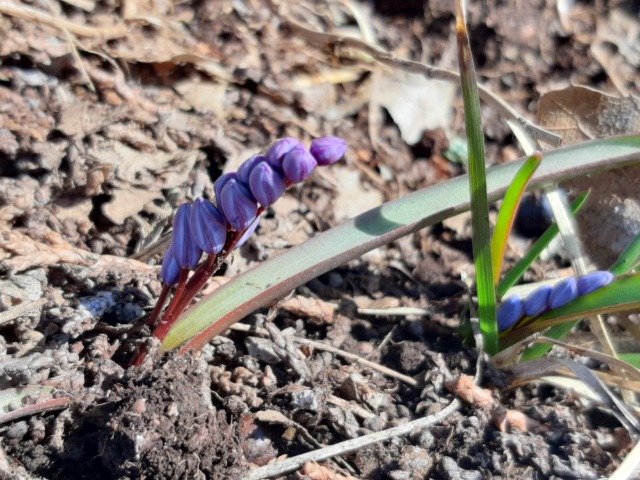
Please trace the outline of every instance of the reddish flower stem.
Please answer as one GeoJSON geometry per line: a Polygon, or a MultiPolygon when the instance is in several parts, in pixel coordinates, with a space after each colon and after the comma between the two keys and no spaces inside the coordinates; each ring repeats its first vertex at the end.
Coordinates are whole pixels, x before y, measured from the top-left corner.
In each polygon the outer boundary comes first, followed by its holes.
{"type": "Polygon", "coordinates": [[[147,322],[147,326],[153,327],[157,324],[158,320],[170,293],[172,288],[170,285],[163,284],[162,290],[160,294],[159,298],[147,322]]]}

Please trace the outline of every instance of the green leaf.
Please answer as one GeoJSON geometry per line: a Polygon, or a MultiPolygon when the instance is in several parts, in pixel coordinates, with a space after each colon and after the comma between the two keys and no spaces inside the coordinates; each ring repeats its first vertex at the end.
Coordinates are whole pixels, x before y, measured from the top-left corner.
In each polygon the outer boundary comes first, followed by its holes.
{"type": "MultiPolygon", "coordinates": [[[[530,248],[522,259],[508,271],[498,285],[497,292],[498,297],[501,298],[506,294],[508,290],[516,284],[528,269],[555,237],[559,232],[558,224],[552,224],[530,248]]],[[[590,192],[586,192],[574,201],[571,206],[571,210],[574,216],[580,211],[588,198],[590,192]]]]}
{"type": "MultiPolygon", "coordinates": [[[[562,307],[546,313],[527,325],[522,326],[508,332],[501,337],[501,347],[504,348],[547,328],[552,327],[544,335],[554,339],[559,337],[551,336],[550,333],[566,335],[577,321],[585,317],[599,314],[620,312],[640,308],[640,274],[631,274],[616,278],[612,283],[588,295],[578,298],[562,307]],[[560,331],[562,326],[566,331],[560,331]]],[[[529,348],[524,352],[522,360],[530,360],[545,354],[550,346],[537,344],[529,348]]]]}
{"type": "Polygon", "coordinates": [[[473,255],[475,263],[480,329],[484,338],[484,347],[491,356],[498,351],[498,330],[496,318],[496,298],[491,249],[491,229],[489,221],[489,204],[487,192],[485,154],[480,109],[480,103],[476,76],[465,19],[463,0],[456,0],[456,27],[461,84],[465,115],[469,164],[469,183],[471,206],[473,255]]]}
{"type": "Polygon", "coordinates": [[[492,239],[492,243],[491,247],[494,279],[494,284],[498,285],[499,278],[502,266],[506,246],[521,199],[532,176],[542,161],[542,154],[536,153],[528,158],[518,171],[506,193],[501,207],[498,216],[492,239]]]}
{"type": "Polygon", "coordinates": [[[609,270],[615,275],[619,275],[630,272],[632,270],[637,266],[640,260],[640,233],[631,243],[620,256],[614,264],[609,270]]]}
{"type": "MultiPolygon", "coordinates": [[[[174,349],[190,341],[182,350],[200,348],[216,335],[255,310],[270,304],[300,285],[369,251],[382,246],[408,234],[463,212],[469,209],[468,176],[463,176],[418,191],[375,208],[284,252],[277,257],[264,262],[234,278],[192,307],[176,324],[162,344],[163,350],[174,349]]],[[[640,135],[597,140],[545,153],[545,160],[531,180],[529,188],[537,188],[600,170],[625,166],[640,161],[640,135]]],[[[487,180],[489,199],[495,201],[502,197],[523,160],[487,169],[487,180]]]]}
{"type": "Polygon", "coordinates": [[[619,359],[638,369],[640,369],[640,353],[619,353],[618,356],[619,359]]]}

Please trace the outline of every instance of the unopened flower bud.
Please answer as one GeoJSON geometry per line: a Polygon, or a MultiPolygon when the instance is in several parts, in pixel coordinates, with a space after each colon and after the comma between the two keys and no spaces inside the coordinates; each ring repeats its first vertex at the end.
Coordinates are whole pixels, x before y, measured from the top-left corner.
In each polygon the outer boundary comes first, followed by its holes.
{"type": "Polygon", "coordinates": [[[173,286],[178,282],[180,274],[180,268],[177,263],[173,252],[173,244],[171,244],[166,252],[162,262],[161,273],[164,283],[169,286],[173,286]]]}
{"type": "Polygon", "coordinates": [[[524,312],[527,316],[532,317],[539,315],[547,310],[549,297],[549,296],[553,288],[549,285],[545,285],[530,293],[523,301],[524,312]]]}
{"type": "Polygon", "coordinates": [[[196,199],[191,209],[190,220],[191,233],[194,241],[206,254],[213,255],[219,253],[223,248],[226,242],[227,226],[227,221],[215,205],[202,197],[196,199]]]}
{"type": "Polygon", "coordinates": [[[301,145],[293,148],[284,156],[282,163],[282,169],[287,180],[292,183],[299,183],[309,176],[317,166],[317,162],[313,156],[301,145]]]}
{"type": "Polygon", "coordinates": [[[258,216],[251,224],[246,230],[244,234],[242,236],[237,242],[235,246],[235,248],[240,248],[249,238],[255,231],[259,223],[260,217],[258,216]]]}
{"type": "Polygon", "coordinates": [[[523,317],[524,311],[523,305],[521,299],[517,296],[510,296],[502,302],[497,312],[498,331],[504,331],[508,329],[523,317]]]}
{"type": "Polygon", "coordinates": [[[577,280],[577,287],[578,295],[581,296],[589,294],[611,283],[615,277],[610,271],[595,271],[580,277],[577,280]]]}
{"type": "Polygon", "coordinates": [[[177,263],[180,268],[193,269],[198,263],[202,254],[202,250],[194,241],[191,235],[190,222],[190,216],[191,204],[185,203],[179,207],[174,218],[173,229],[173,241],[172,239],[174,257],[177,263]]]}
{"type": "Polygon", "coordinates": [[[282,164],[285,155],[295,147],[299,147],[304,148],[304,146],[298,139],[287,137],[278,140],[272,144],[265,155],[269,164],[277,170],[282,171],[282,164]]]}
{"type": "Polygon", "coordinates": [[[250,189],[253,196],[264,208],[274,203],[277,199],[281,197],[286,188],[285,180],[281,174],[270,166],[267,162],[262,162],[254,167],[251,173],[249,183],[250,189]]]}
{"type": "Polygon", "coordinates": [[[251,157],[241,164],[237,171],[237,179],[243,184],[247,187],[249,187],[249,181],[251,173],[256,166],[262,163],[267,161],[266,156],[259,154],[251,157]]]}
{"type": "Polygon", "coordinates": [[[248,227],[253,221],[256,218],[258,207],[250,191],[235,178],[230,178],[225,183],[217,200],[218,206],[229,224],[237,231],[241,231],[248,227]]]}
{"type": "MultiPolygon", "coordinates": [[[[230,173],[226,173],[220,176],[214,183],[214,191],[216,199],[216,203],[220,208],[219,200],[221,197],[221,193],[223,189],[230,180],[238,180],[238,175],[235,171],[230,173]]],[[[246,184],[246,185],[248,189],[248,184],[246,184]]]]}
{"type": "Polygon", "coordinates": [[[561,307],[565,305],[578,297],[577,281],[575,277],[569,277],[555,284],[552,289],[549,296],[548,305],[549,310],[553,310],[561,307]]]}
{"type": "Polygon", "coordinates": [[[310,152],[320,166],[325,166],[334,164],[343,157],[347,149],[347,144],[343,139],[336,137],[321,137],[323,138],[318,138],[312,141],[310,148],[310,152]]]}

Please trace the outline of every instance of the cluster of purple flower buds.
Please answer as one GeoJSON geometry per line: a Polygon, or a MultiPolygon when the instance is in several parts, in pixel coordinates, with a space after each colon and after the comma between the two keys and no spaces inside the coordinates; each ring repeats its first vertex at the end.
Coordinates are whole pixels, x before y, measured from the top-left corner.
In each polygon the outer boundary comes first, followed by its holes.
{"type": "Polygon", "coordinates": [[[592,293],[609,284],[614,279],[614,275],[607,271],[596,271],[580,277],[569,277],[557,283],[553,286],[546,285],[537,289],[523,299],[517,296],[511,296],[504,300],[500,306],[497,313],[498,327],[499,331],[505,331],[525,317],[535,317],[549,311],[559,308],[580,297],[592,293]]]}
{"type": "Polygon", "coordinates": [[[300,141],[293,138],[284,138],[276,141],[262,154],[255,155],[244,162],[236,172],[222,175],[214,184],[216,205],[203,198],[197,198],[193,204],[183,204],[178,208],[174,221],[172,242],[162,262],[162,278],[168,286],[178,283],[181,270],[193,270],[198,264],[203,254],[218,255],[226,245],[228,231],[244,232],[243,236],[235,243],[234,248],[241,246],[257,227],[260,209],[266,208],[280,198],[289,185],[303,181],[319,166],[331,165],[343,157],[347,148],[346,141],[337,137],[323,137],[314,140],[308,150],[300,141]]]}

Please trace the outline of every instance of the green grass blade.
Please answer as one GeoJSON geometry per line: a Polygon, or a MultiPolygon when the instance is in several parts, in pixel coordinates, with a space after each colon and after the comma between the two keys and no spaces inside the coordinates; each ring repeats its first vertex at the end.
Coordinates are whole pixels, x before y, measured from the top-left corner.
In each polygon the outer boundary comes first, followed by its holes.
{"type": "Polygon", "coordinates": [[[638,369],[640,369],[640,353],[620,353],[618,356],[619,359],[638,369]]]}
{"type": "Polygon", "coordinates": [[[471,204],[473,256],[475,264],[480,328],[484,338],[485,349],[491,356],[498,351],[498,331],[496,317],[496,300],[491,253],[491,232],[489,220],[489,205],[487,192],[484,141],[481,120],[479,95],[477,85],[477,79],[464,17],[463,0],[456,0],[456,27],[460,73],[468,147],[470,192],[471,204]]]}
{"type": "MultiPolygon", "coordinates": [[[[506,294],[508,290],[516,284],[528,269],[555,237],[559,232],[558,225],[554,224],[549,227],[531,247],[522,259],[515,264],[505,275],[498,285],[497,292],[498,297],[501,298],[506,294]]],[[[586,192],[574,201],[571,206],[571,210],[574,216],[580,211],[588,198],[590,192],[586,192]]]]}
{"type": "MultiPolygon", "coordinates": [[[[530,336],[535,333],[550,328],[544,335],[551,338],[558,339],[567,334],[579,319],[597,314],[612,313],[640,308],[640,274],[631,274],[616,278],[611,284],[591,294],[579,298],[560,308],[556,309],[541,316],[532,323],[513,330],[506,333],[501,340],[501,346],[504,348],[530,336]]],[[[538,344],[529,348],[524,352],[522,360],[530,360],[542,356],[550,349],[549,345],[538,344]]]]}
{"type": "MultiPolygon", "coordinates": [[[[238,275],[194,306],[176,323],[163,343],[163,350],[173,349],[189,342],[183,349],[198,349],[229,326],[257,309],[268,305],[300,285],[369,251],[382,246],[410,233],[469,210],[469,197],[468,176],[462,176],[415,192],[400,199],[384,204],[356,217],[238,275]]],[[[640,136],[627,136],[597,140],[544,153],[545,160],[531,180],[529,188],[538,188],[597,171],[620,167],[640,162],[640,136]]],[[[502,197],[523,161],[517,161],[487,169],[487,182],[490,202],[502,197]]]]}
{"type": "Polygon", "coordinates": [[[507,242],[510,234],[521,199],[532,176],[542,161],[542,154],[536,153],[529,157],[518,171],[506,193],[501,207],[498,216],[492,239],[491,247],[494,281],[494,285],[498,285],[507,242]]]}
{"type": "Polygon", "coordinates": [[[627,273],[631,271],[636,267],[637,267],[640,261],[640,233],[631,243],[620,256],[614,264],[609,270],[616,275],[619,275],[627,273]]]}

